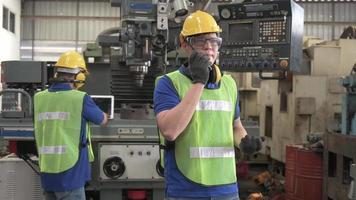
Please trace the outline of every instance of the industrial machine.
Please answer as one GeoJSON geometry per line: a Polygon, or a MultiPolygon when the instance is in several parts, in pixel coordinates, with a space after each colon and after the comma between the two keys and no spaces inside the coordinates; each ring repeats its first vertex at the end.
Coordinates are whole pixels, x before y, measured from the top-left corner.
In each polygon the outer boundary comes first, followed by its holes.
{"type": "Polygon", "coordinates": [[[342,97],[341,126],[341,131],[338,133],[330,134],[325,134],[324,141],[325,146],[324,153],[324,160],[323,167],[326,169],[323,177],[324,181],[323,188],[325,192],[323,198],[332,199],[356,199],[355,175],[355,167],[356,153],[354,149],[356,142],[356,67],[356,63],[352,69],[350,75],[344,77],[339,83],[346,89],[346,93],[342,97]]]}
{"type": "Polygon", "coordinates": [[[25,163],[25,161],[19,158],[15,154],[10,154],[0,159],[0,172],[1,170],[0,179],[0,191],[2,191],[0,194],[0,199],[8,200],[9,199],[15,199],[13,200],[21,199],[36,200],[43,199],[42,196],[43,192],[40,183],[40,179],[38,175],[30,167],[30,166],[25,163]]]}
{"type": "MultiPolygon", "coordinates": [[[[181,60],[169,57],[169,53],[174,52],[178,46],[176,42],[183,18],[191,11],[200,8],[185,0],[163,1],[141,0],[112,0],[111,5],[120,8],[122,27],[105,30],[98,36],[95,44],[88,44],[84,54],[91,75],[87,77],[86,83],[83,90],[93,97],[103,110],[112,110],[111,119],[106,127],[92,126],[92,141],[96,158],[92,167],[92,179],[85,188],[89,196],[94,199],[144,199],[161,200],[164,195],[164,176],[160,161],[159,137],[152,107],[152,100],[155,77],[171,70],[181,64],[181,60]]],[[[303,22],[303,9],[292,1],[262,1],[217,6],[220,18],[219,23],[223,30],[221,34],[224,40],[219,60],[222,69],[235,72],[259,72],[263,79],[262,72],[282,72],[277,78],[282,79],[288,71],[297,71],[301,53],[303,22]]],[[[33,139],[32,96],[38,91],[47,88],[49,84],[48,78],[53,76],[53,63],[39,62],[5,61],[2,66],[5,88],[2,92],[2,105],[0,121],[0,136],[9,141],[13,150],[19,153],[31,153],[36,154],[33,139]]],[[[256,130],[255,123],[251,123],[252,130],[256,130]]]]}
{"type": "Polygon", "coordinates": [[[89,76],[84,89],[89,95],[112,95],[114,99],[114,117],[106,127],[92,126],[92,138],[97,159],[93,165],[93,178],[86,188],[90,192],[100,191],[100,199],[133,199],[137,198],[152,199],[164,199],[164,186],[163,169],[160,164],[159,143],[158,132],[152,108],[152,100],[155,77],[164,72],[168,66],[167,54],[170,48],[175,49],[173,45],[169,43],[169,19],[173,8],[172,17],[180,17],[188,13],[187,1],[176,1],[172,3],[162,1],[155,3],[151,0],[138,1],[124,0],[122,1],[111,1],[112,7],[120,7],[121,19],[122,24],[120,28],[103,31],[97,38],[96,44],[89,44],[84,54],[89,71],[96,76],[89,76]],[[97,84],[99,80],[101,84],[97,84]]]}
{"type": "Polygon", "coordinates": [[[266,153],[270,155],[272,159],[285,163],[287,155],[285,149],[287,145],[307,143],[307,136],[312,133],[329,133],[341,132],[342,112],[342,96],[345,92],[345,89],[339,82],[340,77],[350,74],[350,68],[356,61],[356,57],[351,52],[355,51],[356,40],[343,39],[339,39],[305,47],[304,52],[305,61],[301,67],[307,69],[305,74],[295,74],[284,81],[270,80],[263,80],[261,83],[260,96],[261,100],[260,113],[260,134],[266,136],[266,153]]]}
{"type": "Polygon", "coordinates": [[[356,136],[356,63],[351,70],[351,74],[343,79],[342,84],[346,89],[346,93],[343,97],[342,101],[343,105],[342,110],[342,134],[344,134],[356,136]]]}

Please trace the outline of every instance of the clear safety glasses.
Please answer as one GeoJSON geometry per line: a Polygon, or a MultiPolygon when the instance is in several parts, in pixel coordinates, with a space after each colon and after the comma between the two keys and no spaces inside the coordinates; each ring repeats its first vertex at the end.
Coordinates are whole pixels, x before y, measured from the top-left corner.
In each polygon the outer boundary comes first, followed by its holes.
{"type": "Polygon", "coordinates": [[[210,46],[214,48],[220,48],[222,43],[222,38],[218,37],[213,37],[209,38],[201,37],[197,36],[199,37],[189,37],[187,38],[187,42],[192,46],[198,48],[199,48],[203,49],[208,42],[210,46]]]}

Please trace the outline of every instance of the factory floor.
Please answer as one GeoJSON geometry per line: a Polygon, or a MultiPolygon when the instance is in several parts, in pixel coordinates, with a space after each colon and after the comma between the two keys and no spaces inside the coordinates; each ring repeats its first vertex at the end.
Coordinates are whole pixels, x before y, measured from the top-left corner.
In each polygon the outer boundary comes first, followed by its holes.
{"type": "Polygon", "coordinates": [[[263,156],[257,159],[240,160],[237,165],[238,177],[240,200],[280,200],[284,199],[284,181],[283,172],[275,169],[277,168],[263,156]]]}

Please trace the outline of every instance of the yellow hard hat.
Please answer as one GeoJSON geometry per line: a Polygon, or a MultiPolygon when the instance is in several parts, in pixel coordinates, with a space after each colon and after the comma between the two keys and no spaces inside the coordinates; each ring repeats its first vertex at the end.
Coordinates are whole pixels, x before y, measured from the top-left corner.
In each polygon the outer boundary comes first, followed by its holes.
{"type": "Polygon", "coordinates": [[[76,74],[80,72],[84,72],[87,76],[89,73],[86,67],[85,61],[82,55],[75,51],[69,51],[62,54],[55,65],[54,65],[57,69],[57,71],[63,72],[76,74]]]}
{"type": "Polygon", "coordinates": [[[222,31],[222,30],[218,25],[213,17],[213,16],[208,13],[199,10],[191,14],[185,19],[181,33],[180,33],[182,37],[186,37],[204,33],[217,33],[222,31]]]}

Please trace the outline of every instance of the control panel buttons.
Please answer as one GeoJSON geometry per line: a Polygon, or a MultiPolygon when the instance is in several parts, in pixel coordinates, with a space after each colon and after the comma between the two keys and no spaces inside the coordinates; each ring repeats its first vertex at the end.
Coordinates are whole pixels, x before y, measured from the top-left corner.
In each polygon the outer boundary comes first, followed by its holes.
{"type": "Polygon", "coordinates": [[[282,20],[277,20],[273,21],[260,21],[259,24],[259,37],[258,41],[261,43],[272,43],[285,42],[287,41],[286,34],[286,21],[282,20]]]}

